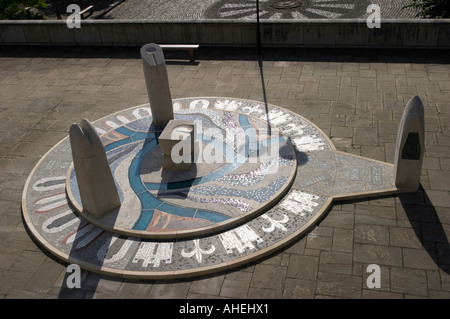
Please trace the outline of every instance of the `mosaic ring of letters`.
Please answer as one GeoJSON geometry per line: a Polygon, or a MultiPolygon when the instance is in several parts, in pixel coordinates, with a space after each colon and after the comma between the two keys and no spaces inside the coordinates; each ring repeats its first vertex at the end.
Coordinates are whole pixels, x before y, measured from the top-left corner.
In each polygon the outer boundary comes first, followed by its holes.
{"type": "MultiPolygon", "coordinates": [[[[274,158],[270,157],[268,161],[243,168],[228,167],[226,163],[215,163],[213,173],[203,172],[200,164],[196,173],[212,181],[209,185],[196,184],[186,187],[194,192],[158,197],[158,191],[148,186],[146,192],[161,200],[159,208],[151,207],[140,212],[135,236],[89,222],[76,208],[78,199],[72,167],[70,143],[67,138],[55,145],[35,166],[26,183],[22,198],[22,207],[24,219],[33,236],[46,248],[64,261],[77,264],[86,270],[127,278],[168,279],[202,275],[235,267],[263,257],[286,245],[308,231],[324,214],[334,199],[364,196],[375,193],[395,193],[393,182],[393,165],[338,152],[325,134],[312,123],[300,116],[281,108],[249,100],[218,98],[187,98],[174,100],[174,113],[181,118],[202,117],[203,128],[218,127],[225,131],[241,129],[249,124],[254,126],[269,122],[271,127],[280,131],[280,136],[288,137],[293,147],[283,148],[276,160],[280,174],[269,174],[274,158]],[[193,224],[191,236],[155,240],[140,235],[139,230],[153,230],[167,226],[184,228],[197,217],[212,216],[206,223],[215,222],[219,224],[224,221],[213,214],[234,216],[239,209],[246,218],[223,228],[202,224],[193,224]],[[176,208],[183,204],[185,213],[176,215],[176,208]],[[202,235],[194,231],[205,228],[210,230],[202,235]],[[203,214],[185,216],[194,210],[203,214]],[[247,214],[253,206],[257,207],[252,214],[247,214]],[[264,184],[263,179],[271,181],[270,185],[264,184]]],[[[149,185],[154,183],[161,187],[161,182],[152,171],[151,152],[157,152],[154,147],[145,148],[153,142],[149,135],[143,139],[139,135],[139,127],[149,123],[150,109],[147,104],[115,113],[93,123],[104,142],[112,168],[116,177],[123,173],[120,163],[129,163],[123,167],[131,167],[134,158],[140,166],[140,180],[149,185]],[[131,128],[136,132],[127,136],[125,128],[131,128]],[[142,156],[135,156],[142,150],[148,151],[142,156]]],[[[123,201],[130,193],[127,187],[120,186],[123,201]]],[[[227,146],[239,145],[228,141],[227,146]]]]}

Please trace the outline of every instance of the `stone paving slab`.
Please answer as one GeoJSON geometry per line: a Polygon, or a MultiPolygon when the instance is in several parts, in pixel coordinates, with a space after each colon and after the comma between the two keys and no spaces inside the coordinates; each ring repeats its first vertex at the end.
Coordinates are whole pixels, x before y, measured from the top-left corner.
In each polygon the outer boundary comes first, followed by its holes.
{"type": "Polygon", "coordinates": [[[85,117],[96,119],[120,110],[147,102],[138,53],[132,48],[103,49],[99,48],[76,48],[72,49],[3,47],[0,56],[0,108],[7,119],[1,123],[0,189],[1,217],[0,274],[0,297],[8,298],[128,298],[133,285],[136,298],[410,298],[450,298],[449,223],[449,193],[445,179],[449,169],[450,147],[443,137],[449,136],[448,109],[443,107],[450,96],[450,92],[444,82],[450,82],[448,55],[437,52],[431,55],[418,51],[412,55],[396,51],[274,51],[265,50],[259,64],[254,51],[244,52],[224,49],[199,51],[199,64],[190,64],[174,60],[168,63],[169,81],[173,80],[173,97],[204,96],[221,96],[223,92],[233,97],[255,99],[284,107],[305,117],[318,125],[326,134],[330,134],[334,124],[352,129],[350,136],[344,131],[333,131],[332,139],[349,139],[336,148],[349,153],[360,155],[372,149],[373,158],[391,159],[396,140],[384,138],[380,126],[397,125],[405,104],[411,97],[407,94],[386,95],[391,89],[378,83],[393,74],[395,81],[389,81],[397,92],[418,93],[424,102],[428,125],[425,130],[437,138],[426,140],[426,159],[422,174],[422,188],[415,194],[345,202],[334,205],[315,230],[289,246],[262,261],[209,277],[175,282],[146,281],[138,283],[82,272],[81,289],[67,289],[66,265],[58,263],[31,240],[20,218],[20,200],[23,184],[31,170],[45,151],[66,135],[69,126],[85,117]],[[269,74],[282,76],[283,72],[296,80],[285,89],[293,91],[309,84],[313,93],[323,82],[323,92],[331,82],[327,78],[332,73],[337,78],[338,95],[300,94],[289,97],[262,88],[261,74],[268,81],[269,74]],[[350,100],[345,103],[337,103],[342,94],[348,94],[346,87],[384,96],[380,101],[350,100]],[[362,114],[377,129],[375,137],[359,138],[354,135],[358,124],[354,119],[362,114]],[[381,288],[370,289],[366,284],[367,266],[374,263],[381,267],[381,288]],[[229,74],[251,80],[243,87],[229,85],[229,74]],[[93,88],[89,87],[106,74],[111,75],[111,82],[106,81],[93,88]],[[309,265],[306,279],[297,270],[300,264],[309,265]],[[429,87],[421,87],[416,80],[407,82],[411,78],[422,79],[429,87]],[[200,81],[189,84],[191,75],[200,81]],[[380,230],[389,240],[379,238],[380,230]],[[307,82],[315,74],[315,81],[307,82]],[[376,81],[364,81],[368,77],[376,81]]]}

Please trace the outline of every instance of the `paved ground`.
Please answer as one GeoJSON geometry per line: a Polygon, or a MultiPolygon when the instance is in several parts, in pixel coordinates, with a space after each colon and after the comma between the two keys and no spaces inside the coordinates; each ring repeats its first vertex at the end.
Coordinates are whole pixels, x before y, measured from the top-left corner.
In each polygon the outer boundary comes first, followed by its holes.
{"type": "Polygon", "coordinates": [[[265,259],[233,271],[196,279],[171,282],[144,281],[136,282],[111,278],[82,271],[81,289],[66,288],[66,264],[59,262],[43,251],[31,240],[24,227],[20,211],[22,189],[28,175],[41,156],[68,134],[69,125],[84,118],[97,119],[115,111],[148,102],[138,48],[2,48],[0,55],[0,107],[2,114],[0,132],[0,297],[5,298],[450,298],[450,249],[448,240],[450,233],[450,66],[447,52],[416,52],[337,50],[292,50],[272,52],[266,49],[260,61],[253,51],[200,48],[198,63],[192,64],[178,60],[168,61],[169,78],[173,97],[204,96],[226,96],[264,101],[290,109],[313,121],[329,136],[340,150],[392,163],[397,127],[406,102],[417,93],[424,101],[426,116],[426,153],[421,180],[423,189],[416,193],[406,195],[338,203],[312,232],[285,249],[265,259]],[[381,270],[381,287],[370,289],[366,284],[368,264],[378,264],[381,270]]]}
{"type": "MultiPolygon", "coordinates": [[[[104,15],[105,18],[120,19],[150,19],[154,20],[183,19],[256,19],[256,0],[205,0],[201,1],[193,0],[126,0],[104,15]]],[[[402,8],[411,2],[407,0],[294,0],[287,1],[280,0],[259,0],[260,19],[325,19],[360,18],[364,19],[368,17],[367,8],[370,4],[376,4],[380,6],[381,19],[410,19],[415,18],[416,10],[411,8],[402,8]]]]}
{"type": "MultiPolygon", "coordinates": [[[[96,4],[89,19],[123,19],[178,20],[225,19],[256,19],[256,0],[250,0],[153,0],[103,0],[96,4]]],[[[355,18],[366,19],[373,11],[367,14],[367,7],[371,4],[379,4],[381,19],[416,19],[417,10],[412,8],[404,8],[412,0],[259,0],[260,18],[272,20],[277,19],[332,19],[355,18]]],[[[59,10],[63,19],[70,15],[65,10],[70,1],[66,0],[66,4],[59,4],[59,10]]],[[[48,19],[57,19],[54,9],[50,7],[44,12],[48,19]]],[[[82,9],[87,7],[92,3],[87,0],[77,1],[82,9]]]]}

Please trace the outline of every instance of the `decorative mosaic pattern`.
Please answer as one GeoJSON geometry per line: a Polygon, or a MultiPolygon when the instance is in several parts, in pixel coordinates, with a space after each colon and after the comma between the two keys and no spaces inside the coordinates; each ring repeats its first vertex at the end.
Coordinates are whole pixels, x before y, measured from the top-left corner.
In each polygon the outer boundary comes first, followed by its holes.
{"type": "MultiPolygon", "coordinates": [[[[127,235],[138,235],[132,231],[145,232],[148,238],[157,233],[157,238],[173,236],[180,237],[176,232],[183,231],[185,237],[192,230],[200,229],[204,235],[206,226],[211,226],[211,232],[216,229],[216,225],[250,213],[255,210],[261,210],[268,204],[287,191],[296,169],[295,152],[287,143],[284,137],[276,135],[258,134],[257,128],[267,124],[263,121],[240,113],[222,110],[209,110],[208,114],[213,116],[213,121],[206,115],[190,110],[181,114],[176,114],[175,118],[182,120],[194,120],[196,124],[196,142],[199,154],[196,163],[190,172],[169,172],[161,170],[161,153],[158,148],[157,136],[161,133],[160,128],[152,127],[151,116],[127,122],[120,126],[109,124],[115,128],[102,136],[108,160],[117,185],[122,204],[119,211],[98,221],[97,225],[119,231],[128,228],[127,235]],[[269,145],[275,149],[274,155],[261,154],[269,145]],[[254,151],[247,147],[247,140],[254,140],[254,151]],[[222,178],[226,180],[229,176],[233,176],[233,183],[221,183],[222,178]],[[221,155],[211,159],[208,150],[221,155]],[[255,174],[259,177],[248,182],[248,177],[255,174]],[[211,165],[210,160],[218,161],[216,165],[211,165]],[[252,152],[257,155],[252,157],[252,152]],[[238,171],[242,173],[232,174],[238,171]]],[[[74,199],[76,208],[82,206],[73,169],[70,178],[69,198],[74,199]]]]}
{"type": "MultiPolygon", "coordinates": [[[[247,211],[249,206],[264,202],[271,203],[250,217],[231,226],[200,235],[154,240],[141,235],[129,236],[100,227],[88,221],[74,209],[65,191],[67,174],[71,169],[71,149],[67,138],[56,145],[41,159],[28,178],[23,195],[23,212],[25,221],[33,236],[55,255],[70,263],[76,263],[85,269],[117,276],[140,278],[168,279],[199,275],[227,269],[255,260],[301,236],[324,214],[334,198],[345,198],[359,191],[365,194],[374,193],[393,192],[392,165],[337,152],[327,137],[314,125],[298,115],[274,106],[268,106],[268,114],[263,103],[247,100],[212,98],[174,99],[174,112],[181,117],[202,117],[203,128],[220,126],[223,131],[256,124],[265,126],[256,129],[259,138],[267,138],[267,126],[293,140],[295,155],[284,149],[271,162],[255,164],[245,168],[235,167],[229,171],[222,169],[228,165],[216,166],[212,172],[205,171],[204,177],[211,173],[209,186],[200,180],[174,190],[166,184],[146,182],[146,192],[162,202],[156,207],[141,208],[139,197],[132,187],[133,179],[117,182],[127,215],[120,227],[134,227],[139,220],[148,219],[146,229],[163,229],[164,224],[175,228],[188,222],[207,229],[212,221],[207,218],[211,206],[222,206],[221,214],[231,216],[238,211],[247,211]],[[273,200],[278,187],[287,183],[281,175],[264,182],[263,178],[276,162],[279,170],[289,168],[293,159],[297,159],[293,183],[280,198],[273,200]],[[249,119],[246,123],[237,113],[249,119]],[[158,186],[151,190],[153,183],[158,186]]],[[[120,176],[132,166],[140,155],[156,146],[155,129],[151,130],[151,111],[147,104],[116,113],[93,123],[102,138],[114,176],[120,176]]],[[[76,198],[76,180],[69,174],[69,183],[72,194],[71,199],[76,198]]],[[[118,216],[109,214],[110,223],[118,216]]],[[[186,181],[180,180],[178,186],[186,181]]]]}
{"type": "MultiPolygon", "coordinates": [[[[291,0],[259,0],[259,19],[328,19],[361,17],[365,15],[367,6],[372,2],[368,0],[291,0]]],[[[257,16],[256,4],[256,0],[221,0],[209,7],[205,12],[205,18],[222,19],[246,19],[255,20],[257,16]]]]}
{"type": "MultiPolygon", "coordinates": [[[[113,19],[131,19],[160,20],[168,21],[177,20],[228,19],[251,19],[256,20],[256,0],[204,0],[200,1],[180,0],[163,1],[159,0],[127,0],[126,2],[109,11],[106,17],[113,19]]],[[[321,19],[357,18],[364,19],[370,14],[366,12],[367,5],[376,4],[380,6],[382,19],[414,19],[417,13],[415,8],[404,8],[411,0],[369,0],[365,1],[347,0],[259,0],[260,8],[260,19],[290,19],[299,20],[320,18],[321,19]]]]}

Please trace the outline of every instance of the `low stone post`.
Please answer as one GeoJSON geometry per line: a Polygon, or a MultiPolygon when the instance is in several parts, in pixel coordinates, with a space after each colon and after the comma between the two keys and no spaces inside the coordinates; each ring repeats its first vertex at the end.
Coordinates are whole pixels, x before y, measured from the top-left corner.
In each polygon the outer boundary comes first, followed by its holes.
{"type": "Polygon", "coordinates": [[[407,104],[401,119],[399,127],[395,152],[394,168],[395,184],[399,189],[410,191],[418,190],[419,186],[424,152],[424,108],[422,102],[418,96],[414,96],[407,104]]]}
{"type": "Polygon", "coordinates": [[[70,128],[69,134],[72,151],[73,160],[83,211],[88,213],[97,218],[101,218],[121,205],[120,199],[117,190],[107,159],[105,150],[103,144],[94,127],[87,119],[83,119],[79,125],[74,123],[70,128]]]}
{"type": "Polygon", "coordinates": [[[173,106],[168,79],[167,71],[164,56],[161,48],[159,45],[151,43],[152,44],[147,44],[141,47],[140,51],[143,64],[144,75],[154,124],[157,126],[165,126],[170,120],[174,119],[173,106]]]}

